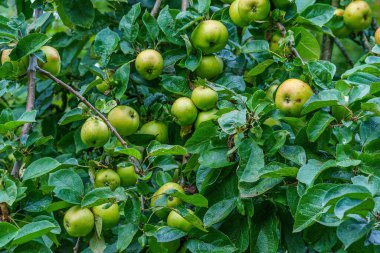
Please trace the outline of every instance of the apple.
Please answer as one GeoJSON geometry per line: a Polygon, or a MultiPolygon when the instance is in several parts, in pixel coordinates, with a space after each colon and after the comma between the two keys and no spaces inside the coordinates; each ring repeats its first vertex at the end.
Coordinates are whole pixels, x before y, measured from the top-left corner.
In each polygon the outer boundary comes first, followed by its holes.
{"type": "Polygon", "coordinates": [[[135,66],[137,71],[144,79],[148,80],[152,80],[160,76],[163,70],[163,59],[160,53],[155,50],[151,49],[147,49],[139,53],[137,57],[135,62],[135,66]]]}
{"type": "Polygon", "coordinates": [[[171,109],[171,113],[174,118],[176,123],[181,126],[188,126],[190,125],[196,120],[198,112],[196,107],[192,101],[192,100],[186,97],[181,97],[176,100],[173,104],[171,109]]]}
{"type": "Polygon", "coordinates": [[[261,21],[267,18],[270,12],[270,1],[268,0],[239,0],[238,6],[238,10],[241,17],[244,20],[249,23],[257,21],[261,21]]]}
{"type": "Polygon", "coordinates": [[[266,97],[271,100],[274,101],[274,95],[278,87],[278,85],[272,85],[267,89],[266,93],[266,97]]]}
{"type": "MultiPolygon", "coordinates": [[[[96,85],[97,90],[102,93],[110,89],[110,84],[111,84],[113,80],[112,77],[114,73],[114,71],[112,70],[107,70],[107,75],[105,80],[104,80],[100,83],[96,85]]],[[[101,77],[97,76],[96,79],[98,79],[101,77]]]]}
{"type": "Polygon", "coordinates": [[[42,51],[45,56],[45,62],[38,60],[38,66],[46,71],[50,72],[53,75],[57,75],[60,73],[61,65],[61,61],[59,53],[56,49],[50,46],[42,46],[40,50],[42,51]]]}
{"type": "MultiPolygon", "coordinates": [[[[348,28],[346,24],[343,23],[341,27],[340,28],[336,28],[332,29],[333,34],[337,37],[340,38],[344,38],[348,36],[352,31],[348,28]]],[[[334,14],[337,18],[338,19],[342,19],[343,21],[343,18],[345,11],[342,9],[339,8],[335,10],[334,14]]]]}
{"type": "Polygon", "coordinates": [[[212,89],[208,87],[202,86],[197,86],[192,92],[191,100],[192,100],[196,107],[200,109],[201,110],[206,111],[211,109],[214,108],[218,100],[218,93],[212,89]]]}
{"type": "Polygon", "coordinates": [[[118,167],[117,170],[117,174],[119,175],[121,184],[122,186],[127,187],[135,185],[138,179],[138,176],[134,169],[134,166],[132,165],[128,166],[118,167]]]}
{"type": "Polygon", "coordinates": [[[170,209],[168,208],[173,208],[177,206],[183,202],[179,198],[166,195],[165,193],[166,193],[172,190],[176,190],[179,192],[184,193],[184,189],[178,184],[173,182],[169,182],[161,186],[153,195],[151,199],[151,203],[150,205],[152,208],[157,207],[164,207],[162,208],[158,208],[158,210],[154,213],[160,218],[165,218],[170,211],[170,209]]]}
{"type": "Polygon", "coordinates": [[[202,50],[203,53],[208,54],[217,52],[225,48],[228,41],[228,31],[224,24],[219,21],[213,20],[207,20],[199,23],[193,31],[191,35],[191,41],[194,47],[202,50]]]}
{"type": "Polygon", "coordinates": [[[90,147],[101,147],[105,144],[106,144],[109,139],[110,135],[110,131],[108,127],[104,122],[104,121],[97,117],[89,117],[82,126],[80,135],[83,143],[90,147]]]}
{"type": "Polygon", "coordinates": [[[196,70],[195,71],[196,75],[201,78],[205,78],[209,80],[212,80],[223,72],[224,65],[222,60],[219,56],[213,55],[209,55],[207,56],[203,56],[200,64],[196,70]]]}
{"type": "Polygon", "coordinates": [[[93,230],[94,226],[94,216],[92,212],[87,208],[80,208],[80,206],[72,206],[71,208],[67,210],[64,216],[63,223],[65,229],[70,236],[77,237],[82,237],[87,235],[93,230]]]}
{"type": "Polygon", "coordinates": [[[168,143],[168,127],[165,123],[153,120],[144,124],[141,128],[138,133],[145,134],[154,135],[156,140],[164,144],[168,143]]]}
{"type": "Polygon", "coordinates": [[[378,45],[380,45],[380,28],[378,28],[375,33],[374,38],[375,36],[375,43],[378,45]]]}
{"type": "Polygon", "coordinates": [[[118,224],[120,217],[119,211],[119,207],[117,203],[113,203],[112,205],[107,208],[105,207],[110,204],[105,203],[97,206],[92,207],[92,211],[94,215],[101,218],[102,220],[102,226],[103,230],[111,229],[112,228],[118,224]]]}
{"type": "MultiPolygon", "coordinates": [[[[172,210],[169,214],[167,218],[167,222],[168,226],[176,228],[188,233],[191,229],[193,227],[192,224],[185,219],[179,214],[174,210],[172,210]]],[[[193,214],[192,210],[188,209],[189,212],[193,214]]]]}
{"type": "Polygon", "coordinates": [[[119,176],[114,170],[110,169],[101,169],[96,173],[94,183],[95,188],[104,187],[110,187],[111,190],[115,190],[116,188],[120,186],[120,181],[121,181],[119,176]]]}
{"type": "Polygon", "coordinates": [[[219,111],[215,108],[213,109],[208,111],[204,111],[200,112],[199,113],[195,122],[195,128],[196,128],[202,123],[206,121],[217,119],[218,117],[220,117],[215,114],[219,111]]]}
{"type": "Polygon", "coordinates": [[[150,252],[155,253],[176,253],[178,249],[180,246],[180,241],[179,239],[173,240],[175,241],[163,242],[158,242],[156,238],[154,237],[150,237],[148,240],[148,241],[150,252]]]}
{"type": "Polygon", "coordinates": [[[371,24],[372,20],[372,12],[367,2],[363,1],[359,0],[361,1],[354,1],[349,4],[345,9],[343,19],[344,17],[344,22],[347,26],[347,27],[351,29],[355,32],[358,32],[368,28],[371,24]]]}
{"type": "Polygon", "coordinates": [[[230,6],[229,10],[229,14],[231,19],[234,24],[240,27],[244,27],[248,25],[250,23],[246,21],[240,16],[238,9],[238,4],[239,0],[235,0],[230,6]]]}
{"type": "Polygon", "coordinates": [[[277,107],[281,112],[287,116],[295,117],[300,115],[303,106],[312,95],[313,91],[310,86],[306,83],[298,79],[288,79],[281,84],[278,88],[275,97],[275,103],[277,107]]]}
{"type": "Polygon", "coordinates": [[[287,8],[293,3],[294,3],[294,0],[272,0],[272,2],[276,9],[277,8],[283,10],[287,8]]]}
{"type": "Polygon", "coordinates": [[[263,123],[263,124],[268,126],[271,127],[277,126],[281,126],[281,122],[279,120],[269,117],[271,118],[267,118],[263,123]]]}
{"type": "Polygon", "coordinates": [[[117,106],[110,111],[108,115],[108,120],[121,136],[128,136],[136,132],[139,126],[139,114],[132,108],[128,106],[122,105],[118,106],[117,106]]]}
{"type": "Polygon", "coordinates": [[[27,70],[29,63],[29,57],[26,56],[17,61],[11,61],[9,56],[12,51],[12,49],[6,49],[2,51],[1,59],[1,63],[4,64],[9,61],[12,65],[13,67],[12,71],[13,70],[17,76],[19,76],[24,74],[28,71],[27,70]]]}
{"type": "Polygon", "coordinates": [[[278,51],[280,42],[283,38],[280,32],[274,32],[270,40],[270,50],[274,52],[278,51]]]}

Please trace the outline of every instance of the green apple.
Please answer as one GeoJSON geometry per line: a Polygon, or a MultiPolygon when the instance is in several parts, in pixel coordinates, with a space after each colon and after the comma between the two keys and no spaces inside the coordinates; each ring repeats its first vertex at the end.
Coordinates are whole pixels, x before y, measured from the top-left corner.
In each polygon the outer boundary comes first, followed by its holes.
{"type": "Polygon", "coordinates": [[[375,37],[374,35],[375,39],[375,43],[378,45],[380,45],[380,28],[378,28],[375,33],[375,37]]]}
{"type": "Polygon", "coordinates": [[[107,208],[106,207],[110,204],[105,203],[97,206],[92,207],[92,211],[94,215],[101,218],[102,220],[102,226],[103,230],[111,229],[112,228],[118,224],[120,217],[119,211],[119,207],[117,203],[112,204],[112,205],[107,208]]]}
{"type": "MultiPolygon", "coordinates": [[[[96,85],[97,90],[102,93],[110,89],[110,86],[113,80],[112,77],[114,73],[114,71],[112,70],[107,70],[107,74],[106,79],[105,79],[100,83],[96,85]]],[[[101,78],[97,76],[96,78],[98,79],[101,78]]]]}
{"type": "Polygon", "coordinates": [[[176,123],[181,126],[187,126],[192,125],[192,123],[196,120],[198,112],[196,107],[192,101],[192,100],[186,97],[181,97],[176,100],[173,104],[171,109],[171,113],[174,118],[176,123]]]}
{"type": "Polygon", "coordinates": [[[270,1],[268,0],[239,0],[238,6],[238,10],[240,15],[242,19],[249,23],[257,21],[261,21],[267,18],[270,12],[270,1]]]}
{"type": "MultiPolygon", "coordinates": [[[[347,26],[344,22],[341,27],[337,28],[333,28],[332,31],[335,36],[339,38],[344,38],[348,36],[352,32],[347,26]]],[[[334,13],[336,22],[343,21],[343,17],[345,12],[343,9],[337,8],[334,13]]]]}
{"type": "Polygon", "coordinates": [[[158,242],[156,238],[154,237],[150,237],[148,240],[149,248],[152,253],[176,253],[177,251],[180,246],[180,241],[179,239],[173,240],[175,241],[163,242],[158,242]]]}
{"type": "Polygon", "coordinates": [[[218,93],[212,89],[208,87],[202,86],[197,86],[192,92],[191,100],[192,100],[196,107],[200,109],[201,110],[206,111],[211,109],[214,108],[218,100],[218,93]]]}
{"type": "Polygon", "coordinates": [[[137,183],[138,177],[137,173],[136,173],[133,165],[131,165],[129,166],[118,167],[117,170],[117,174],[119,175],[121,183],[121,185],[125,187],[129,187],[134,185],[137,183]]]}
{"type": "Polygon", "coordinates": [[[193,31],[191,35],[191,41],[194,47],[202,50],[203,53],[208,54],[217,52],[225,48],[228,41],[228,31],[224,24],[219,21],[213,20],[207,20],[199,23],[193,31]]]}
{"type": "Polygon", "coordinates": [[[163,70],[164,62],[163,64],[163,59],[160,53],[155,50],[151,49],[147,49],[139,53],[135,61],[135,66],[137,71],[144,79],[148,80],[152,80],[160,76],[163,70]]]}
{"type": "Polygon", "coordinates": [[[106,144],[109,139],[110,135],[110,131],[108,127],[104,122],[104,121],[97,117],[89,117],[82,126],[80,135],[83,143],[90,147],[101,147],[105,144],[106,144]]]}
{"type": "Polygon", "coordinates": [[[343,19],[344,17],[344,23],[346,24],[348,28],[353,30],[354,32],[358,32],[366,29],[371,25],[372,19],[372,12],[367,2],[363,1],[359,0],[361,1],[354,1],[349,4],[345,9],[343,19]]]}
{"type": "Polygon", "coordinates": [[[263,124],[268,126],[271,127],[277,126],[281,126],[281,122],[279,120],[272,118],[267,118],[263,123],[263,124]]]}
{"type": "Polygon", "coordinates": [[[184,189],[178,184],[173,182],[169,182],[161,186],[153,195],[151,199],[151,204],[149,205],[153,208],[156,207],[162,207],[164,208],[159,208],[155,213],[159,218],[163,218],[167,216],[170,211],[170,209],[168,208],[173,208],[177,206],[182,203],[181,199],[180,199],[176,197],[168,196],[164,193],[167,193],[172,190],[176,190],[179,192],[184,193],[184,189]]]}
{"type": "Polygon", "coordinates": [[[139,126],[139,114],[132,108],[128,106],[122,105],[118,106],[117,106],[110,111],[108,115],[108,119],[109,121],[112,125],[117,130],[120,135],[124,136],[128,136],[136,132],[139,126]]]}
{"type": "Polygon", "coordinates": [[[199,112],[197,118],[195,122],[195,128],[196,128],[202,123],[206,121],[217,119],[219,117],[215,114],[219,111],[215,108],[208,111],[205,111],[199,112]]]}
{"type": "Polygon", "coordinates": [[[156,140],[164,144],[168,143],[168,127],[165,123],[153,120],[144,124],[141,128],[138,133],[145,134],[154,135],[156,140]]]}
{"type": "Polygon", "coordinates": [[[278,88],[275,97],[275,103],[277,108],[284,114],[288,116],[296,117],[300,115],[303,106],[307,101],[313,94],[313,91],[310,86],[306,83],[298,79],[288,79],[281,84],[278,88]]]}
{"type": "Polygon", "coordinates": [[[12,64],[13,68],[13,70],[16,74],[18,76],[25,74],[27,70],[29,63],[29,57],[26,56],[17,61],[11,61],[9,56],[12,51],[12,49],[6,49],[2,51],[1,59],[1,63],[3,64],[7,62],[9,62],[12,64]]]}
{"type": "Polygon", "coordinates": [[[234,24],[240,27],[244,27],[248,25],[250,23],[246,21],[240,16],[238,9],[238,4],[239,0],[236,0],[230,5],[229,10],[229,15],[231,19],[234,24]]]}
{"type": "Polygon", "coordinates": [[[272,85],[267,89],[266,93],[266,97],[271,100],[274,101],[274,95],[278,87],[278,85],[272,85]]]}
{"type": "Polygon", "coordinates": [[[69,209],[66,212],[64,216],[63,223],[65,229],[70,236],[77,237],[82,237],[87,235],[93,230],[94,226],[94,216],[92,212],[87,208],[80,208],[80,206],[74,206],[69,209]]]}
{"type": "Polygon", "coordinates": [[[293,0],[272,0],[272,2],[276,9],[277,8],[283,10],[287,8],[293,3],[296,1],[293,0]]]}
{"type": "MultiPolygon", "coordinates": [[[[185,219],[179,214],[174,210],[172,210],[169,214],[167,218],[167,222],[168,226],[173,227],[188,233],[191,229],[193,227],[192,224],[185,219]]],[[[193,214],[192,210],[188,209],[189,212],[193,214]]]]}
{"type": "Polygon", "coordinates": [[[111,190],[115,190],[116,188],[120,186],[120,178],[119,176],[114,170],[110,169],[101,169],[96,173],[94,183],[95,188],[104,187],[110,187],[111,190]]]}
{"type": "Polygon", "coordinates": [[[283,38],[280,32],[274,32],[270,40],[270,50],[274,52],[278,51],[280,42],[283,38]]]}
{"type": "Polygon", "coordinates": [[[201,78],[205,78],[209,80],[212,80],[223,72],[224,65],[222,60],[219,56],[213,55],[209,55],[207,56],[203,56],[200,64],[196,70],[195,71],[196,75],[201,78]]]}
{"type": "Polygon", "coordinates": [[[38,60],[38,66],[46,71],[50,72],[53,75],[57,75],[60,73],[61,67],[61,59],[58,51],[54,48],[50,46],[42,46],[40,50],[42,51],[45,56],[45,62],[38,60]]]}

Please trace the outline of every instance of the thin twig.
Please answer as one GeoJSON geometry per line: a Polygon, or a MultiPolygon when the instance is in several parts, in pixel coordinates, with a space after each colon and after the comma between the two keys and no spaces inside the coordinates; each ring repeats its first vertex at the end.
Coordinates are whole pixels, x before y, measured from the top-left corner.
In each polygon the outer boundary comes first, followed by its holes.
{"type": "Polygon", "coordinates": [[[78,253],[79,251],[80,244],[81,238],[82,237],[78,237],[77,241],[73,249],[73,253],[78,253]]]}
{"type": "MultiPolygon", "coordinates": [[[[303,60],[295,47],[294,42],[292,41],[288,44],[290,44],[291,50],[293,54],[294,55],[298,58],[299,58],[303,66],[306,63],[303,60]]],[[[282,37],[285,37],[286,35],[286,30],[285,28],[281,23],[277,22],[276,25],[278,28],[282,35],[282,37]]]]}
{"type": "Polygon", "coordinates": [[[189,5],[188,0],[182,0],[181,7],[181,11],[183,12],[187,10],[188,6],[189,5]]]}
{"type": "Polygon", "coordinates": [[[161,0],[156,0],[154,5],[152,9],[150,14],[154,17],[157,15],[161,4],[161,0]]]}
{"type": "Polygon", "coordinates": [[[362,32],[361,37],[362,42],[364,47],[370,52],[372,49],[372,48],[364,32],[362,32]]]}
{"type": "Polygon", "coordinates": [[[332,55],[332,49],[334,41],[333,40],[331,36],[327,34],[325,34],[323,35],[322,46],[322,51],[321,58],[322,60],[331,61],[332,55]]]}
{"type": "MultiPolygon", "coordinates": [[[[73,88],[47,71],[37,66],[36,69],[39,72],[45,75],[77,97],[77,98],[92,110],[97,116],[103,120],[103,121],[120,142],[121,143],[123,147],[128,148],[128,147],[125,141],[104,115],[99,111],[84,97],[77,91],[73,88]]],[[[135,158],[131,156],[129,156],[129,160],[134,166],[136,173],[141,174],[140,167],[141,167],[139,161],[135,158]]]]}
{"type": "Polygon", "coordinates": [[[10,220],[8,207],[6,203],[0,203],[1,218],[0,221],[4,221],[9,222],[10,220]]]}
{"type": "Polygon", "coordinates": [[[334,41],[337,46],[340,50],[345,58],[348,64],[350,64],[350,66],[354,66],[354,64],[352,60],[347,51],[342,43],[338,38],[334,38],[334,41]]]}
{"type": "Polygon", "coordinates": [[[379,27],[377,22],[374,16],[372,19],[372,26],[374,30],[377,30],[379,27]]]}

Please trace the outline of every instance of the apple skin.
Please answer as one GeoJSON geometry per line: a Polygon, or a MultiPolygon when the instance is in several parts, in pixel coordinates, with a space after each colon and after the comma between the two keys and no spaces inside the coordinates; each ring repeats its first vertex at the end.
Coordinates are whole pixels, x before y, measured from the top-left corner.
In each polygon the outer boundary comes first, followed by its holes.
{"type": "Polygon", "coordinates": [[[163,70],[164,65],[163,60],[163,59],[160,53],[155,50],[151,49],[147,49],[139,53],[137,57],[135,62],[135,66],[137,71],[144,79],[148,80],[152,80],[160,76],[163,70]]]}
{"type": "Polygon", "coordinates": [[[199,113],[195,122],[195,128],[199,128],[197,127],[202,123],[206,121],[213,120],[217,119],[219,116],[215,115],[218,111],[215,107],[214,109],[208,111],[204,111],[200,112],[199,113]]]}
{"type": "MultiPolygon", "coordinates": [[[[103,93],[108,90],[110,89],[110,84],[111,84],[113,80],[112,77],[114,73],[114,71],[112,70],[107,70],[107,76],[105,80],[104,80],[100,83],[96,85],[96,89],[100,92],[103,93]]],[[[98,79],[101,77],[97,76],[96,79],[98,79]]]]}
{"type": "Polygon", "coordinates": [[[219,56],[213,55],[209,55],[207,56],[203,56],[200,64],[196,70],[195,71],[196,75],[201,78],[205,78],[209,80],[212,80],[223,72],[224,65],[222,60],[219,56]]]}
{"type": "Polygon", "coordinates": [[[139,118],[139,114],[131,107],[123,105],[119,105],[121,106],[117,106],[110,111],[107,118],[112,125],[117,130],[120,135],[124,136],[128,136],[136,132],[139,126],[140,121],[139,118]]]}
{"type": "Polygon", "coordinates": [[[114,170],[110,169],[101,169],[96,173],[94,183],[95,188],[104,187],[105,187],[109,186],[111,190],[115,190],[116,188],[120,186],[120,178],[119,176],[114,170]]]}
{"type": "Polygon", "coordinates": [[[268,0],[239,0],[238,7],[239,13],[242,18],[247,22],[251,23],[257,21],[261,21],[267,18],[270,12],[270,1],[268,0]]]}
{"type": "Polygon", "coordinates": [[[96,117],[90,117],[92,118],[88,118],[82,126],[80,135],[83,143],[90,147],[97,147],[95,148],[101,147],[105,144],[106,144],[109,139],[110,135],[110,131],[108,127],[100,118],[96,117]]]}
{"type": "Polygon", "coordinates": [[[191,35],[191,41],[194,47],[202,50],[203,53],[208,54],[217,52],[225,48],[228,41],[228,31],[224,24],[219,21],[213,20],[207,20],[199,23],[193,31],[191,35]]]}
{"type": "Polygon", "coordinates": [[[278,85],[272,85],[267,89],[266,93],[266,97],[272,101],[274,101],[274,95],[278,87],[278,85]]]}
{"type": "Polygon", "coordinates": [[[120,178],[121,186],[128,187],[132,186],[136,184],[138,179],[138,176],[134,169],[134,167],[133,165],[129,165],[131,166],[119,167],[117,169],[117,174],[118,174],[120,178]]]}
{"type": "Polygon", "coordinates": [[[171,109],[171,113],[174,118],[176,123],[181,126],[187,126],[192,125],[192,123],[196,120],[198,112],[196,107],[192,101],[192,100],[186,97],[181,97],[176,100],[173,104],[171,109]]]}
{"type": "Polygon", "coordinates": [[[120,217],[119,211],[119,207],[117,203],[112,204],[112,205],[105,209],[104,207],[109,204],[106,203],[104,204],[92,207],[92,211],[94,215],[100,217],[102,220],[102,226],[103,230],[107,230],[112,228],[118,224],[120,217]]]}
{"type": "Polygon", "coordinates": [[[277,8],[283,10],[290,6],[294,1],[295,0],[272,0],[273,5],[277,8]]]}
{"type": "Polygon", "coordinates": [[[61,59],[59,53],[55,48],[48,46],[44,46],[40,49],[44,54],[46,58],[45,61],[46,62],[38,61],[38,66],[46,71],[50,72],[53,75],[57,75],[60,73],[61,67],[61,59]]]}
{"type": "Polygon", "coordinates": [[[19,76],[24,74],[28,71],[27,70],[29,63],[29,59],[27,56],[23,57],[18,61],[11,61],[9,56],[12,51],[12,49],[6,49],[2,51],[1,59],[1,63],[3,64],[7,62],[10,62],[15,70],[16,70],[17,76],[19,76]]]}
{"type": "Polygon", "coordinates": [[[279,32],[274,32],[270,40],[270,50],[274,52],[278,51],[279,47],[279,44],[282,39],[283,39],[281,33],[279,32]]]}
{"type": "Polygon", "coordinates": [[[153,120],[144,124],[141,128],[138,133],[145,134],[153,135],[157,137],[155,139],[163,144],[169,143],[168,142],[168,127],[165,123],[153,120]]]}
{"type": "Polygon", "coordinates": [[[367,2],[359,0],[360,1],[354,1],[349,4],[345,9],[343,19],[344,17],[344,21],[348,28],[353,30],[354,32],[358,32],[366,29],[371,25],[372,19],[372,12],[367,2]]]}
{"type": "Polygon", "coordinates": [[[154,237],[150,237],[148,240],[149,248],[152,253],[176,253],[178,249],[180,246],[180,240],[178,239],[168,242],[157,242],[157,239],[154,237]]]}
{"type": "Polygon", "coordinates": [[[240,27],[244,27],[248,25],[250,23],[246,21],[240,16],[238,9],[238,4],[239,0],[235,0],[235,1],[231,3],[229,10],[229,15],[231,19],[234,24],[240,27]]]}
{"type": "Polygon", "coordinates": [[[375,43],[378,45],[380,45],[380,28],[378,28],[375,33],[375,43]]]}
{"type": "Polygon", "coordinates": [[[303,106],[307,101],[313,94],[313,91],[309,85],[302,81],[298,79],[288,79],[281,84],[278,88],[275,97],[275,102],[276,106],[281,112],[287,116],[296,117],[300,115],[303,106]]]}
{"type": "MultiPolygon", "coordinates": [[[[168,226],[176,228],[181,230],[187,233],[193,228],[192,224],[185,219],[179,214],[176,211],[172,210],[169,214],[167,218],[167,222],[168,226]]],[[[188,209],[189,213],[193,213],[192,211],[188,209]]]]}
{"type": "Polygon", "coordinates": [[[87,235],[93,230],[94,226],[94,216],[92,212],[87,208],[85,208],[81,209],[80,206],[74,206],[69,209],[65,213],[63,221],[64,227],[68,234],[73,237],[82,237],[87,235]]]}
{"type": "MultiPolygon", "coordinates": [[[[161,197],[165,197],[165,193],[173,189],[178,191],[179,192],[184,193],[184,189],[178,184],[173,182],[169,182],[161,186],[153,195],[151,199],[151,205],[150,203],[151,208],[155,207],[155,205],[156,201],[160,199],[161,197]]],[[[169,196],[165,205],[164,206],[168,207],[173,208],[177,206],[182,202],[180,198],[175,197],[171,197],[169,196]]],[[[165,208],[161,208],[156,211],[155,210],[155,215],[160,218],[164,218],[169,214],[170,210],[171,209],[163,207],[165,208]]]]}
{"type": "Polygon", "coordinates": [[[214,108],[218,100],[218,93],[212,89],[208,87],[202,86],[197,86],[192,92],[192,94],[191,99],[197,108],[204,111],[210,110],[210,109],[214,108]]]}

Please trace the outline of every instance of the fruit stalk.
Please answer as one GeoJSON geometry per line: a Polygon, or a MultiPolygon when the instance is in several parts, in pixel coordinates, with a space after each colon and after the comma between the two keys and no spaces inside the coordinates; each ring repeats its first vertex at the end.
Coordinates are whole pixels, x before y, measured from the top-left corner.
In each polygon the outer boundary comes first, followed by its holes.
{"type": "MultiPolygon", "coordinates": [[[[111,131],[116,137],[119,140],[123,147],[128,148],[128,147],[125,141],[104,115],[99,111],[84,97],[77,91],[73,88],[47,71],[37,66],[36,65],[36,70],[42,74],[45,75],[64,88],[74,95],[82,102],[92,110],[95,114],[101,118],[111,131]]],[[[140,170],[141,165],[140,167],[139,161],[135,158],[131,156],[130,155],[129,160],[133,165],[136,173],[140,174],[141,176],[142,172],[140,170]]]]}
{"type": "Polygon", "coordinates": [[[342,43],[338,38],[334,38],[334,41],[337,46],[340,50],[345,58],[347,62],[350,66],[353,66],[354,64],[352,60],[347,51],[342,43]]]}
{"type": "Polygon", "coordinates": [[[161,4],[161,0],[156,0],[154,5],[152,9],[150,14],[154,17],[157,15],[161,4]]]}
{"type": "MultiPolygon", "coordinates": [[[[293,54],[294,55],[298,58],[299,58],[303,66],[304,64],[305,66],[305,62],[303,60],[295,47],[294,43],[292,41],[290,44],[291,50],[293,54]]],[[[286,29],[281,23],[277,22],[276,25],[281,33],[283,38],[284,37],[286,36],[286,29]]]]}

